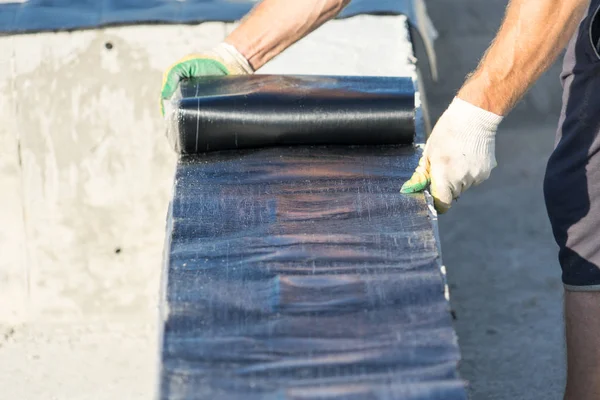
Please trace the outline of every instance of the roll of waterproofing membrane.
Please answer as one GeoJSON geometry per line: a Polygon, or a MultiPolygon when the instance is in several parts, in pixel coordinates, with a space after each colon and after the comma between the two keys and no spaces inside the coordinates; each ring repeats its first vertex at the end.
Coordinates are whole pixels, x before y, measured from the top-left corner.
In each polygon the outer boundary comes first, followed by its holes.
{"type": "Polygon", "coordinates": [[[214,151],[289,145],[376,145],[409,144],[413,143],[415,129],[415,106],[413,81],[407,77],[347,77],[254,75],[249,76],[210,77],[182,82],[178,92],[167,106],[168,137],[175,150],[183,154],[193,154],[214,151]]]}
{"type": "MultiPolygon", "coordinates": [[[[159,399],[164,400],[366,400],[466,400],[465,387],[456,370],[460,355],[444,291],[444,282],[430,205],[423,194],[404,195],[399,192],[400,184],[409,178],[422,152],[415,146],[271,146],[277,143],[268,141],[270,147],[191,154],[180,156],[167,226],[163,287],[161,296],[162,326],[159,399]]],[[[230,93],[245,110],[240,82],[253,82],[246,88],[257,88],[259,81],[269,85],[269,104],[274,104],[272,93],[290,93],[290,85],[303,103],[315,93],[307,78],[239,78],[232,93],[230,79],[215,80],[211,86],[184,86],[184,94],[195,89],[219,99],[230,93]]],[[[338,78],[328,85],[342,95],[362,92],[369,78],[338,78]]],[[[254,120],[268,131],[281,122],[273,117],[269,123],[254,120]]],[[[339,107],[339,101],[321,105],[325,114],[339,107]]],[[[402,85],[381,86],[390,94],[402,85]]],[[[248,116],[228,116],[245,122],[248,116]]],[[[235,114],[222,107],[218,113],[235,114]]],[[[190,123],[182,126],[198,133],[190,123]]],[[[320,126],[314,119],[304,123],[320,126]]]]}

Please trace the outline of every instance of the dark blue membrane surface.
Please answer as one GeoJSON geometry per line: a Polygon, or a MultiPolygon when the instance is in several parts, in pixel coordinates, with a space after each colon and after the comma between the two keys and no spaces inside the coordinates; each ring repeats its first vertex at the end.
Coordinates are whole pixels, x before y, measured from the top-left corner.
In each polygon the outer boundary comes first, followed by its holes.
{"type": "MultiPolygon", "coordinates": [[[[258,2],[254,0],[29,0],[24,2],[4,3],[0,5],[0,32],[32,32],[83,29],[103,26],[148,23],[196,23],[206,21],[235,21],[241,19],[258,2]]],[[[404,14],[412,21],[416,21],[413,0],[353,0],[338,17],[345,18],[360,14],[385,14],[393,15],[404,14]]]]}
{"type": "Polygon", "coordinates": [[[302,146],[219,152],[183,157],[179,163],[168,221],[163,308],[164,323],[160,399],[361,399],[450,400],[466,398],[464,386],[456,371],[460,356],[446,300],[433,224],[424,194],[400,195],[400,184],[409,177],[418,160],[419,151],[412,146],[314,147],[302,146]]]}

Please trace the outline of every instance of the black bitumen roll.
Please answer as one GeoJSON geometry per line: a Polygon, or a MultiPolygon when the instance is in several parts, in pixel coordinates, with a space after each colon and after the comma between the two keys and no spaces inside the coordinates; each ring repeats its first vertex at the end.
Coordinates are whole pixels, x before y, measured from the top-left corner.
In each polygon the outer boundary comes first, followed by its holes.
{"type": "Polygon", "coordinates": [[[182,82],[180,89],[170,105],[171,113],[168,134],[175,150],[183,154],[194,154],[212,151],[294,145],[374,145],[413,144],[415,131],[415,112],[414,85],[409,77],[357,77],[254,75],[249,76],[211,77],[182,82]]]}

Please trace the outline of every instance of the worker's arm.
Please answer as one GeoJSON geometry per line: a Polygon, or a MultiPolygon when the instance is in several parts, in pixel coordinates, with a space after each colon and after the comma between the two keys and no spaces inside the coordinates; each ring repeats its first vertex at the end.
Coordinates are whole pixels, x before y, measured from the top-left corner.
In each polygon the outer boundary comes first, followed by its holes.
{"type": "Polygon", "coordinates": [[[258,69],[271,59],[276,56],[292,44],[337,15],[351,0],[304,0],[300,1],[280,0],[263,0],[224,41],[234,46],[247,59],[254,70],[258,69]]]}
{"type": "Polygon", "coordinates": [[[250,74],[291,45],[308,34],[328,20],[334,18],[351,0],[303,0],[299,1],[285,0],[265,0],[260,3],[246,16],[238,27],[226,38],[224,42],[212,49],[202,53],[189,55],[173,64],[163,75],[163,83],[161,93],[161,110],[163,105],[163,100],[169,99],[175,91],[181,79],[212,75],[231,75],[250,74]]]}
{"type": "Polygon", "coordinates": [[[484,56],[475,72],[470,75],[452,103],[438,121],[426,145],[423,158],[413,176],[401,189],[404,194],[423,190],[429,183],[438,211],[445,212],[456,198],[469,187],[477,184],[488,178],[495,165],[495,134],[502,117],[506,115],[547,68],[551,65],[573,35],[590,0],[512,0],[508,5],[504,21],[494,41],[484,56]]]}

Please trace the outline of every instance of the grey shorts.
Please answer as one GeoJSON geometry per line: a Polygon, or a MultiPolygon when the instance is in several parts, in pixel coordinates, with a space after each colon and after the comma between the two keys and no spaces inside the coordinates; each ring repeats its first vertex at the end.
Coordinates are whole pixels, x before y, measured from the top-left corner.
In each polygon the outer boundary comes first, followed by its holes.
{"type": "Polygon", "coordinates": [[[544,184],[544,194],[548,213],[556,241],[559,246],[559,259],[562,269],[562,278],[567,290],[591,291],[600,290],[600,57],[598,45],[600,41],[600,0],[592,0],[588,13],[568,47],[565,57],[563,73],[561,77],[563,88],[563,105],[557,133],[555,149],[548,162],[544,184]]]}

